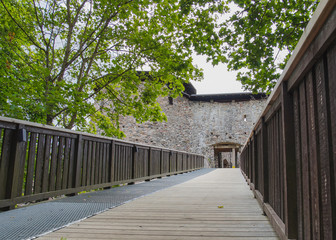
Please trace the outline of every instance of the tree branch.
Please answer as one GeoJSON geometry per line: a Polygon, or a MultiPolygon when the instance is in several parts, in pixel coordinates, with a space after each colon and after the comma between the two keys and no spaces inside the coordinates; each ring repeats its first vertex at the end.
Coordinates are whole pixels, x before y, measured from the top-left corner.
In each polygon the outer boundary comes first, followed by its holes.
{"type": "Polygon", "coordinates": [[[23,28],[16,20],[9,11],[5,4],[4,4],[3,0],[0,0],[3,6],[10,17],[17,26],[22,30],[24,34],[28,37],[29,41],[31,41],[34,46],[36,46],[36,47],[44,52],[45,52],[47,51],[40,46],[40,45],[35,42],[31,36],[29,36],[29,35],[23,28]]]}

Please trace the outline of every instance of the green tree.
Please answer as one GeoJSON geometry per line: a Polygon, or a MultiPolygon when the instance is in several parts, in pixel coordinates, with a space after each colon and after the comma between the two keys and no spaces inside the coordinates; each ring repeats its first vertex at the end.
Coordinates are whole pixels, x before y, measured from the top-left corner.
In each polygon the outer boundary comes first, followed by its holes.
{"type": "Polygon", "coordinates": [[[284,69],[286,63],[289,58],[313,13],[317,6],[319,1],[311,0],[298,0],[294,1],[288,0],[230,0],[227,2],[232,4],[239,9],[230,15],[232,16],[224,21],[221,26],[220,35],[224,42],[223,53],[226,57],[226,61],[230,70],[238,70],[237,80],[241,82],[246,89],[255,92],[263,91],[270,92],[273,88],[280,75],[279,70],[284,69]],[[284,58],[279,60],[279,53],[285,54],[284,58]]]}
{"type": "Polygon", "coordinates": [[[218,36],[216,17],[227,10],[222,2],[214,0],[200,1],[180,0],[116,0],[112,1],[100,0],[69,0],[65,1],[49,0],[0,0],[1,29],[0,52],[0,111],[2,115],[53,125],[79,129],[94,132],[96,126],[104,130],[104,135],[115,136],[123,136],[118,127],[118,119],[120,115],[132,115],[138,122],[164,120],[165,116],[156,100],[160,96],[168,96],[176,97],[183,89],[183,82],[202,78],[202,70],[192,65],[191,53],[207,54],[210,61],[217,63],[223,60],[220,51],[221,41],[218,36]],[[148,70],[149,75],[142,71],[148,70]]]}

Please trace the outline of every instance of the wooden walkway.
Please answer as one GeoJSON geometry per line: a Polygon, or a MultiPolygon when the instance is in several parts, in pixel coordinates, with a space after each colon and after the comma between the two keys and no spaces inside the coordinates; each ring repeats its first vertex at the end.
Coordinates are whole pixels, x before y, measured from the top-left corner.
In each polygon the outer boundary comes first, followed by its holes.
{"type": "Polygon", "coordinates": [[[186,182],[138,199],[62,229],[44,236],[39,239],[111,239],[235,239],[278,239],[267,218],[263,215],[260,207],[244,179],[239,169],[217,169],[209,173],[186,182]]]}

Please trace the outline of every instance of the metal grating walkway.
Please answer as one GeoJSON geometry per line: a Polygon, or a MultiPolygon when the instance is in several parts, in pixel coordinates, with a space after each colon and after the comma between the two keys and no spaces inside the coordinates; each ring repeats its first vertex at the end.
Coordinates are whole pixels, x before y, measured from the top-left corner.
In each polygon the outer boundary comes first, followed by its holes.
{"type": "Polygon", "coordinates": [[[193,172],[166,177],[161,179],[156,179],[149,182],[143,182],[138,184],[125,186],[106,190],[82,194],[77,196],[65,198],[9,211],[0,213],[0,239],[4,239],[8,240],[15,239],[32,239],[44,234],[61,228],[70,224],[87,218],[135,199],[158,191],[187,181],[213,171],[213,169],[203,169],[193,172]]]}

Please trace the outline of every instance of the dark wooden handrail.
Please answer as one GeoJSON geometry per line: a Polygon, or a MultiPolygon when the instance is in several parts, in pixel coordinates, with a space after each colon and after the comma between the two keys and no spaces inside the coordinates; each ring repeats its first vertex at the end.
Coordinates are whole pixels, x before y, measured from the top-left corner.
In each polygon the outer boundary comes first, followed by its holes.
{"type": "Polygon", "coordinates": [[[284,72],[279,80],[275,89],[269,98],[267,105],[258,122],[252,132],[241,154],[241,169],[261,205],[282,239],[336,239],[336,95],[336,1],[321,1],[321,2],[298,45],[284,72]]]}
{"type": "Polygon", "coordinates": [[[0,117],[0,209],[9,209],[20,203],[35,201],[62,195],[68,195],[99,188],[107,188],[118,184],[131,183],[196,170],[204,167],[204,156],[163,148],[124,141],[117,139],[33,123],[4,117],[0,117]]]}

